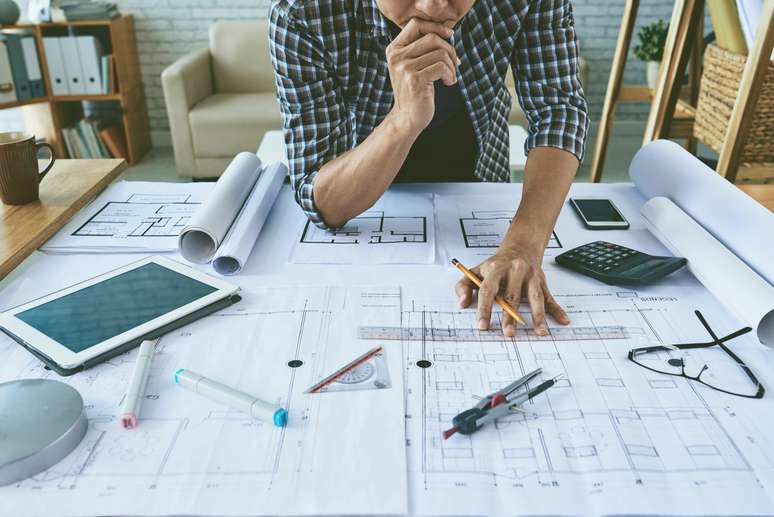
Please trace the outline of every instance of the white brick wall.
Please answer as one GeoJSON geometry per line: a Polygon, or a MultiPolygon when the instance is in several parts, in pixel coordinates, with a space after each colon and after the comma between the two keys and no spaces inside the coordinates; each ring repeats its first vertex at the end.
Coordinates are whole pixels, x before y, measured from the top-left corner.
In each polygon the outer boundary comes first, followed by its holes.
{"type": "MultiPolygon", "coordinates": [[[[140,59],[154,141],[155,145],[169,145],[168,125],[160,81],[161,70],[190,50],[207,46],[207,27],[217,19],[239,19],[264,17],[271,0],[117,0],[121,10],[135,15],[140,59]]],[[[589,80],[586,92],[591,106],[592,120],[596,120],[600,112],[625,0],[574,0],[577,32],[581,42],[581,53],[588,62],[589,80]]],[[[670,17],[674,0],[650,0],[641,4],[638,25],[670,17]]],[[[629,104],[619,107],[618,120],[643,119],[648,106],[629,104]]],[[[625,80],[634,83],[644,83],[644,66],[632,56],[628,63],[625,80]]],[[[19,115],[10,110],[0,114],[0,129],[22,125],[19,115]]]]}

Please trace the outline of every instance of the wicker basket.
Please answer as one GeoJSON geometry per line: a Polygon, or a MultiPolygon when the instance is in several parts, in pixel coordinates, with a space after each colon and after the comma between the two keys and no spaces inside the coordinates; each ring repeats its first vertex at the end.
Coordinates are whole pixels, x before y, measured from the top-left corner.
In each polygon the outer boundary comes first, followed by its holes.
{"type": "MultiPolygon", "coordinates": [[[[713,44],[707,47],[704,56],[704,64],[694,128],[694,135],[714,151],[719,152],[724,142],[727,128],[736,99],[747,57],[724,50],[713,44]]],[[[756,164],[774,162],[774,63],[768,69],[755,111],[741,159],[741,163],[756,164]]]]}

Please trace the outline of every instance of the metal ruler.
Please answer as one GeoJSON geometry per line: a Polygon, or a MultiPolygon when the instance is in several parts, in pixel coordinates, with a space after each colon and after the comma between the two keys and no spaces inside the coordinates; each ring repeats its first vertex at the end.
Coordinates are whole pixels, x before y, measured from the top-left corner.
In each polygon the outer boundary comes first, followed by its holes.
{"type": "MultiPolygon", "coordinates": [[[[480,330],[467,328],[400,327],[380,326],[363,326],[358,329],[359,339],[378,340],[433,341],[459,341],[490,342],[507,340],[512,339],[504,337],[500,329],[480,330]]],[[[514,340],[519,341],[569,341],[615,339],[628,339],[630,335],[626,328],[621,326],[602,326],[598,327],[564,327],[550,328],[548,336],[538,336],[532,328],[518,328],[514,340]]]]}

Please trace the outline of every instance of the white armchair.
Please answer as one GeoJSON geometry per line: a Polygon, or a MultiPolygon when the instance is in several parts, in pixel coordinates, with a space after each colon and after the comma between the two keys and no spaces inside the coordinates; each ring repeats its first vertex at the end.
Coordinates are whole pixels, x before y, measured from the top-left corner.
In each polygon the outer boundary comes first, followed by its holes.
{"type": "Polygon", "coordinates": [[[265,132],[281,128],[281,116],[276,97],[275,81],[268,46],[267,21],[221,21],[211,25],[209,35],[209,48],[195,51],[183,57],[162,72],[162,82],[172,138],[178,176],[196,178],[215,178],[221,174],[236,153],[243,151],[255,152],[265,132]]]}

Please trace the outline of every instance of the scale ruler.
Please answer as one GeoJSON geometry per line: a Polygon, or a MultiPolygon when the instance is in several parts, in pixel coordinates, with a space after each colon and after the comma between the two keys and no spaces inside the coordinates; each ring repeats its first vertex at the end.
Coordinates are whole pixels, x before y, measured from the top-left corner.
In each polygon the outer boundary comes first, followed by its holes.
{"type": "MultiPolygon", "coordinates": [[[[455,341],[495,342],[511,339],[504,337],[500,329],[481,330],[466,328],[401,327],[387,326],[361,326],[358,330],[359,339],[376,340],[430,341],[438,341],[442,342],[455,341]]],[[[616,339],[628,339],[630,335],[626,328],[621,326],[601,326],[599,327],[565,327],[549,328],[549,334],[545,336],[538,336],[532,328],[517,328],[515,341],[570,341],[616,339]]]]}

